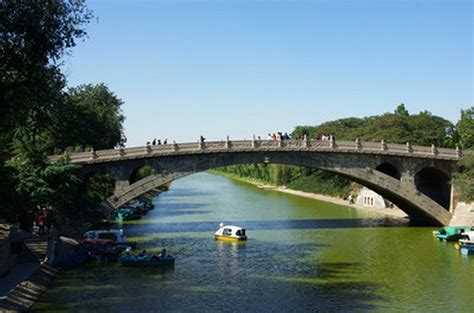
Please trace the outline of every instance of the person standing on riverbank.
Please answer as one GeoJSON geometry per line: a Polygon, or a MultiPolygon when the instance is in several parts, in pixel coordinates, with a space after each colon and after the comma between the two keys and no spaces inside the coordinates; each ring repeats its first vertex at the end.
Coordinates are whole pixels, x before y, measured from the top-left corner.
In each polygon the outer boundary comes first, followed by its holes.
{"type": "Polygon", "coordinates": [[[40,235],[45,234],[46,218],[46,214],[45,216],[44,212],[40,212],[38,218],[38,235],[40,235]]]}

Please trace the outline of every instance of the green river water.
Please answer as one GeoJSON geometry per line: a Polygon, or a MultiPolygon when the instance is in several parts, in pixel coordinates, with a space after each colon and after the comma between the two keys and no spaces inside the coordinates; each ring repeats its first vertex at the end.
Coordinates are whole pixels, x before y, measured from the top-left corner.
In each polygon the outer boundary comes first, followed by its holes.
{"type": "Polygon", "coordinates": [[[231,312],[308,312],[321,311],[474,312],[474,256],[463,256],[453,249],[453,244],[437,242],[431,235],[433,228],[409,227],[406,221],[332,204],[271,191],[262,191],[250,185],[207,173],[200,173],[175,181],[168,192],[163,193],[154,199],[155,209],[141,220],[123,225],[124,231],[131,241],[138,241],[139,248],[154,252],[167,248],[177,259],[173,269],[123,267],[119,264],[90,264],[81,268],[67,271],[40,300],[34,310],[49,312],[202,312],[210,311],[231,312]],[[244,243],[226,243],[213,240],[213,234],[221,222],[246,227],[249,240],[244,243]]]}

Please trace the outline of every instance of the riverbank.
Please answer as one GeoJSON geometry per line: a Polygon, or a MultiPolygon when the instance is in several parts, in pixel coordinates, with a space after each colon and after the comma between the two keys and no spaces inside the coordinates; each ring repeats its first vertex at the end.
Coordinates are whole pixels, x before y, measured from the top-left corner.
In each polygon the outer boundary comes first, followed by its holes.
{"type": "Polygon", "coordinates": [[[305,192],[297,190],[289,189],[284,186],[276,186],[268,184],[268,182],[265,182],[254,179],[249,178],[245,178],[235,175],[211,170],[210,173],[223,176],[228,178],[250,184],[255,186],[262,190],[268,190],[280,192],[302,197],[313,199],[317,200],[336,204],[365,211],[372,212],[385,215],[394,217],[403,218],[407,217],[406,213],[401,210],[397,208],[378,209],[372,208],[367,207],[355,204],[349,204],[348,201],[341,198],[318,194],[305,192]]]}
{"type": "Polygon", "coordinates": [[[27,312],[31,311],[33,306],[41,295],[49,288],[55,279],[59,276],[60,272],[58,269],[41,263],[28,278],[19,284],[13,289],[8,294],[5,298],[0,300],[0,312],[27,312]]]}

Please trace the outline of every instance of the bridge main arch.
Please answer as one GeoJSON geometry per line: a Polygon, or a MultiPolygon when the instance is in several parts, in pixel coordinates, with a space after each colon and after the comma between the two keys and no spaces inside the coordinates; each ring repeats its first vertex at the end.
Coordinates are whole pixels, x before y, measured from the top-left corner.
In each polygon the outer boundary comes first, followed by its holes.
{"type": "MultiPolygon", "coordinates": [[[[157,169],[157,173],[129,185],[109,198],[109,201],[115,208],[136,197],[161,185],[191,174],[230,165],[253,163],[269,163],[295,165],[321,169],[340,175],[357,182],[377,192],[398,206],[408,214],[411,219],[427,224],[439,225],[448,224],[452,215],[441,205],[422,192],[416,189],[415,185],[398,177],[403,176],[403,172],[410,172],[416,165],[416,160],[405,160],[403,168],[394,173],[393,168],[388,167],[376,169],[381,164],[396,164],[396,157],[379,155],[365,156],[358,154],[345,154],[326,152],[278,151],[255,152],[251,151],[242,152],[208,153],[204,153],[167,156],[161,156],[155,159],[150,158],[133,160],[128,161],[129,165],[121,164],[127,168],[137,168],[142,163],[157,169]]],[[[442,165],[433,160],[433,166],[442,165]]],[[[125,173],[130,171],[124,168],[125,173]]]]}

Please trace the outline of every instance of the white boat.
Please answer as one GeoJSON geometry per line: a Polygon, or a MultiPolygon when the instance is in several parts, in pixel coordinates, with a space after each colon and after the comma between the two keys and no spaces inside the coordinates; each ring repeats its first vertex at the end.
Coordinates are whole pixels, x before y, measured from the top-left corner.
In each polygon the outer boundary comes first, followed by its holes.
{"type": "Polygon", "coordinates": [[[460,240],[459,238],[459,243],[464,244],[469,244],[474,245],[474,231],[469,231],[462,234],[462,238],[460,240]]]}
{"type": "Polygon", "coordinates": [[[217,240],[232,241],[243,241],[247,240],[246,231],[244,228],[238,226],[230,225],[224,225],[222,222],[219,226],[219,228],[215,233],[215,239],[217,240]]]}

